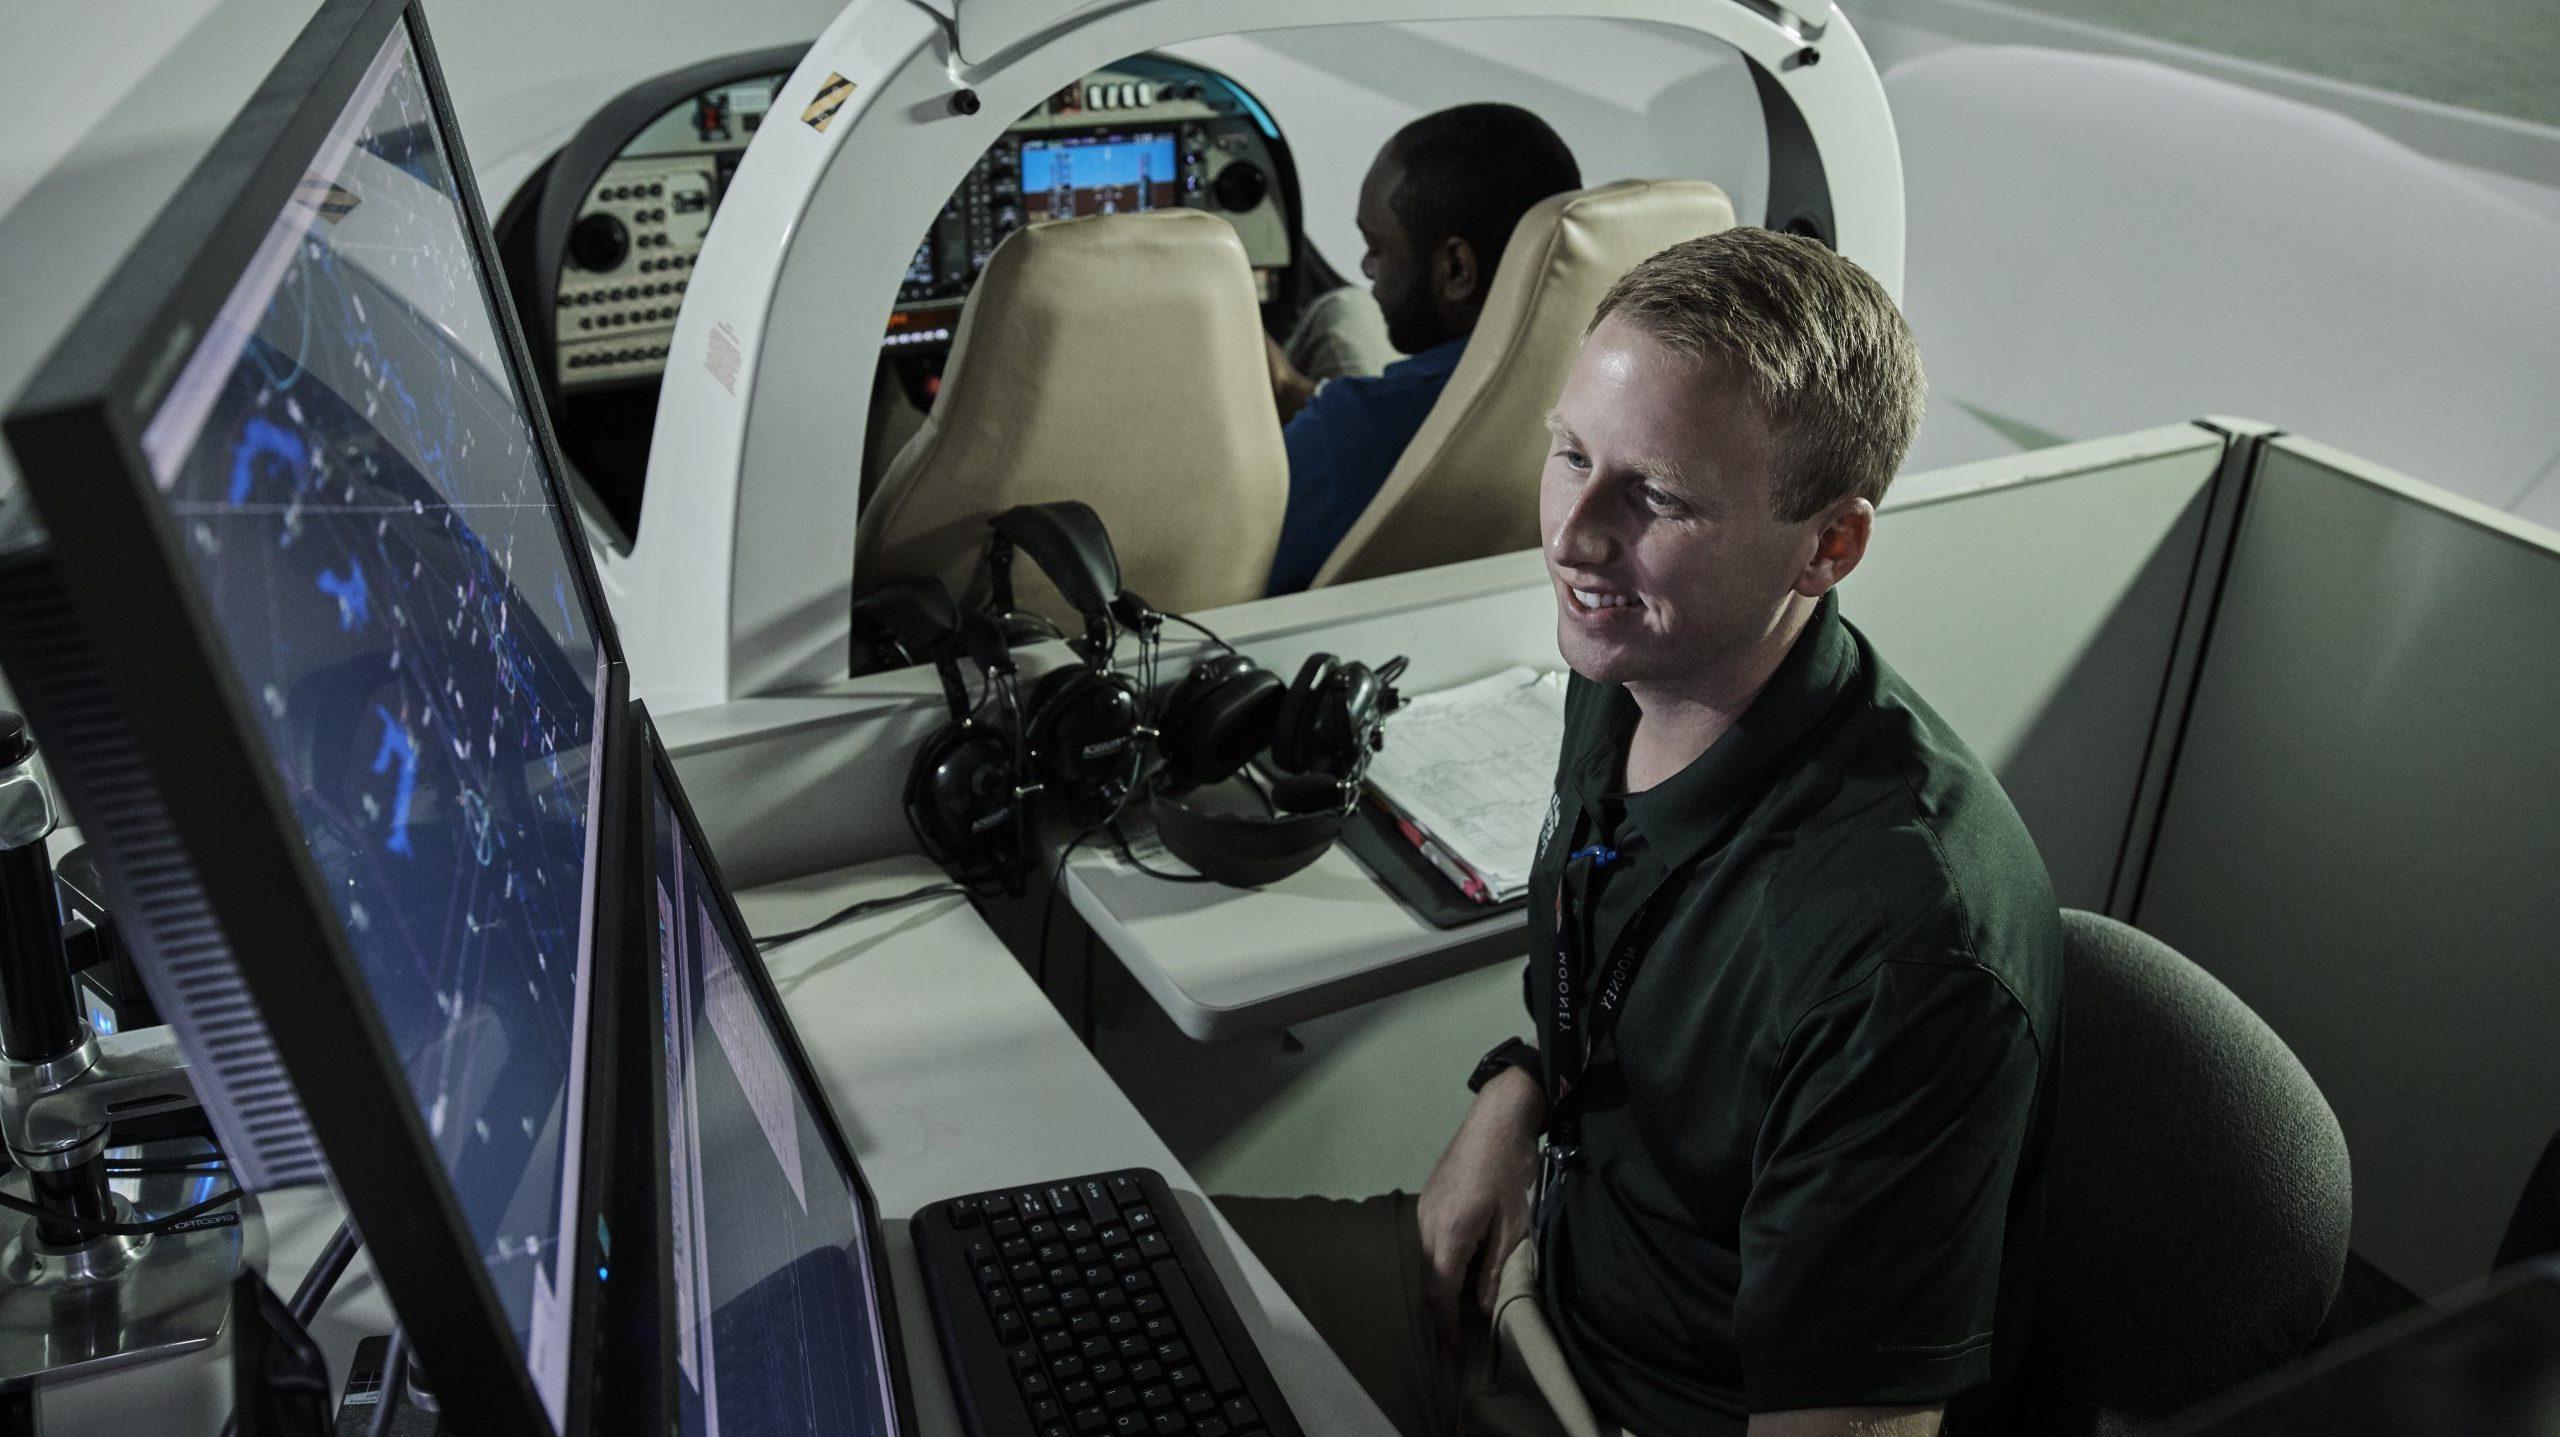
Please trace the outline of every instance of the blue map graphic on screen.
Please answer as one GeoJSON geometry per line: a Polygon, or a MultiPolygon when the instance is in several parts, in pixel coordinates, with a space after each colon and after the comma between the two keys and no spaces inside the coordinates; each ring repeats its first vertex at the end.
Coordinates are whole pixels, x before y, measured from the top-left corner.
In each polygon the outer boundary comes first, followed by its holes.
{"type": "Polygon", "coordinates": [[[377,1008],[500,1300],[555,1413],[566,1370],[567,1272],[585,1029],[579,1018],[587,918],[589,759],[598,721],[599,638],[573,592],[572,536],[553,504],[538,443],[501,355],[499,332],[406,28],[397,30],[143,437],[182,547],[333,911],[377,1008]]]}
{"type": "Polygon", "coordinates": [[[1169,133],[1146,133],[1137,135],[1089,136],[1024,141],[1020,153],[1022,192],[1029,207],[1048,218],[1068,218],[1093,214],[1144,211],[1176,204],[1175,138],[1169,133]]]}
{"type": "Polygon", "coordinates": [[[688,1437],[887,1437],[896,1427],[865,1212],[858,1187],[834,1157],[815,1098],[796,1078],[745,970],[760,959],[731,924],[663,789],[653,789],[653,868],[667,1023],[670,1202],[681,1431],[688,1437]]]}

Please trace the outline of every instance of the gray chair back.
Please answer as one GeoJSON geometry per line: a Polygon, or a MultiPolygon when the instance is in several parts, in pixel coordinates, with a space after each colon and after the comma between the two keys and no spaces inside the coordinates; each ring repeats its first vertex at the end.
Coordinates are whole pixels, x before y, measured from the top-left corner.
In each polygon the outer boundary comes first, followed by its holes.
{"type": "Polygon", "coordinates": [[[2026,1374],[2039,1434],[2128,1433],[2301,1355],[2313,1341],[2340,1283],[2349,1241],[2350,1165],[2341,1127],[2309,1075],[2274,1032],[2222,984],[2156,938],[2097,914],[2065,910],[2067,1005],[2036,1308],[2037,1334],[2026,1374]]]}

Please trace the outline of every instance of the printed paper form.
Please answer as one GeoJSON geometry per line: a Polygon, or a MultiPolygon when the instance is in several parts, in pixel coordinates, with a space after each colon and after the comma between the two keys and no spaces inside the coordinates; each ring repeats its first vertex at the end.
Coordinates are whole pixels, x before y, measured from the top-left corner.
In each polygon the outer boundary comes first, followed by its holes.
{"type": "Polygon", "coordinates": [[[1565,676],[1520,666],[1456,688],[1418,697],[1385,721],[1386,744],[1369,768],[1368,781],[1381,799],[1487,882],[1499,900],[1525,890],[1538,836],[1552,795],[1563,729],[1565,676]]]}

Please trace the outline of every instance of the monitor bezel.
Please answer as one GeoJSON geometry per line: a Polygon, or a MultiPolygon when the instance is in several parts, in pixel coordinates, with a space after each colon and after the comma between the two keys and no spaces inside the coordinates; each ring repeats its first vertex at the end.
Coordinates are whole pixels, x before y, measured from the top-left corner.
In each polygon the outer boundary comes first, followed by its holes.
{"type": "MultiPolygon", "coordinates": [[[[699,857],[723,922],[745,945],[747,985],[776,1038],[792,1080],[812,1107],[831,1159],[850,1178],[863,1210],[864,1237],[870,1246],[870,1277],[898,1437],[918,1432],[882,1210],[813,1064],[735,898],[658,732],[641,702],[635,700],[633,728],[647,747],[653,790],[639,801],[651,825],[649,851],[653,866],[657,849],[655,793],[663,793],[676,820],[678,840],[699,857]]],[[[661,1226],[656,1236],[660,1270],[672,1270],[672,1237],[670,1205],[660,1201],[661,1226]]],[[[660,1174],[660,1192],[667,1184],[660,1174]]]]}
{"type": "MultiPolygon", "coordinates": [[[[467,1430],[505,1434],[555,1431],[356,966],[301,842],[289,798],[266,760],[253,713],[222,658],[214,619],[190,582],[175,523],[158,502],[140,435],[383,46],[405,25],[444,149],[506,370],[531,424],[555,518],[600,651],[598,711],[590,762],[612,766],[627,741],[624,658],[575,507],[429,31],[416,0],[326,0],[60,340],[0,421],[89,645],[123,708],[329,1165],[332,1177],[443,1404],[467,1430]],[[275,963],[260,956],[298,953],[317,961],[275,963]]],[[[628,920],[609,921],[607,872],[622,845],[601,831],[590,883],[590,1034],[575,1240],[564,1433],[590,1431],[599,1379],[597,1344],[578,1339],[600,1320],[604,1206],[615,1183],[593,1165],[611,1151],[613,1056],[597,1001],[621,967],[607,943],[637,937],[628,920]]],[[[616,806],[635,801],[632,784],[604,783],[597,826],[621,829],[616,806]]]]}

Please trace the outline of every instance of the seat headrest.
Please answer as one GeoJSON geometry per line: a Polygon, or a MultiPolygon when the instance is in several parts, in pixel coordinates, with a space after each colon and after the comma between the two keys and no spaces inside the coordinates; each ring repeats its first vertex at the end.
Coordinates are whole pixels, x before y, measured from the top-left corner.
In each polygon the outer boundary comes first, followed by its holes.
{"type": "MultiPolygon", "coordinates": [[[[1173,210],[1032,224],[998,246],[965,304],[933,413],[886,470],[859,520],[853,573],[857,593],[907,574],[939,574],[968,605],[987,597],[980,565],[990,516],[1018,505],[1072,499],[1090,505],[1106,526],[1126,580],[1156,603],[1180,612],[1259,598],[1286,503],[1287,462],[1272,401],[1253,275],[1233,226],[1205,211],[1173,210]]],[[[1073,629],[1075,613],[1031,564],[1016,565],[1017,604],[1073,629]]]]}
{"type": "Polygon", "coordinates": [[[1734,225],[1733,205],[1719,188],[1703,181],[1629,179],[1550,196],[1523,215],[1504,251],[1474,331],[1444,391],[1377,495],[1317,575],[1317,586],[1536,546],[1537,479],[1549,442],[1544,425],[1599,300],[1628,269],[1670,245],[1734,225]]]}

